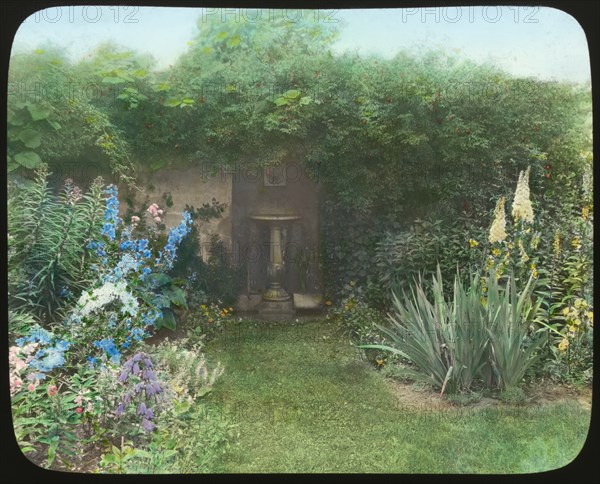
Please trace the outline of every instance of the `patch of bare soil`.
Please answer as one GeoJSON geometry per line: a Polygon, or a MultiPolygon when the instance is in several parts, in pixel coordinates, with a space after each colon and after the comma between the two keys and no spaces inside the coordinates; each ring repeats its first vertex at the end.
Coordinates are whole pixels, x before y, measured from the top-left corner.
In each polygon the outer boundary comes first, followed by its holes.
{"type": "Polygon", "coordinates": [[[570,385],[558,385],[552,382],[547,381],[531,386],[527,389],[527,393],[533,397],[534,402],[538,404],[563,402],[576,400],[585,410],[590,410],[592,402],[592,386],[578,387],[570,385]]]}
{"type": "MultiPolygon", "coordinates": [[[[427,411],[440,411],[457,408],[457,404],[450,401],[446,395],[442,396],[430,386],[422,385],[395,380],[387,380],[401,407],[427,411]]],[[[566,385],[560,385],[550,382],[544,382],[524,389],[528,401],[525,405],[540,405],[571,401],[577,401],[581,407],[587,410],[591,410],[592,392],[592,387],[577,387],[566,385]]],[[[498,398],[484,397],[476,401],[465,403],[463,407],[474,409],[498,406],[511,406],[498,398]]]]}

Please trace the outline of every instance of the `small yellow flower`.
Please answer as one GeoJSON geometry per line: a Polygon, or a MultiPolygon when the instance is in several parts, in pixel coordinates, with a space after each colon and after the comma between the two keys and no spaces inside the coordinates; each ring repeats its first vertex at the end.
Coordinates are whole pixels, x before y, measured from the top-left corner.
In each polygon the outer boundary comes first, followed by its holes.
{"type": "Polygon", "coordinates": [[[574,237],[571,241],[571,246],[576,250],[580,250],[582,245],[581,243],[581,239],[578,237],[574,237]]]}
{"type": "Polygon", "coordinates": [[[577,326],[571,325],[569,325],[568,328],[569,332],[574,333],[576,332],[577,328],[577,326]]]}
{"type": "Polygon", "coordinates": [[[573,320],[573,324],[576,326],[582,325],[581,324],[581,320],[580,318],[576,318],[573,320]]]}
{"type": "Polygon", "coordinates": [[[208,323],[213,323],[214,322],[214,318],[213,320],[212,318],[208,320],[208,323]]]}
{"type": "Polygon", "coordinates": [[[568,316],[568,315],[570,311],[571,310],[567,307],[565,307],[562,311],[562,312],[564,316],[568,316]]]}
{"type": "Polygon", "coordinates": [[[584,300],[580,298],[577,298],[574,302],[574,307],[577,309],[581,308],[583,306],[584,300]]]}
{"type": "Polygon", "coordinates": [[[376,359],[376,362],[378,366],[379,367],[383,366],[385,364],[385,360],[383,359],[376,359]]]}
{"type": "Polygon", "coordinates": [[[581,216],[583,220],[587,220],[589,217],[589,205],[588,207],[587,205],[582,207],[582,214],[581,216]]]}
{"type": "Polygon", "coordinates": [[[326,300],[325,303],[326,306],[330,306],[332,305],[332,301],[330,300],[326,300]]]}
{"type": "Polygon", "coordinates": [[[492,250],[492,254],[497,257],[501,255],[501,250],[497,248],[493,248],[492,250]]]}
{"type": "Polygon", "coordinates": [[[222,313],[225,315],[228,313],[228,310],[224,308],[223,307],[222,313]]]}
{"type": "Polygon", "coordinates": [[[468,241],[471,248],[477,247],[479,244],[479,242],[473,239],[469,239],[469,241],[468,241]]]}
{"type": "Polygon", "coordinates": [[[482,297],[481,295],[480,300],[483,306],[486,306],[487,304],[487,298],[483,296],[482,297]]]}
{"type": "Polygon", "coordinates": [[[569,342],[567,338],[563,338],[560,343],[559,342],[558,348],[560,351],[564,351],[568,348],[569,344],[569,342]]]}
{"type": "Polygon", "coordinates": [[[513,242],[509,242],[507,246],[509,250],[510,249],[513,249],[514,247],[514,246],[513,242]]]}
{"type": "Polygon", "coordinates": [[[231,306],[229,309],[230,312],[233,312],[234,310],[231,306]]]}
{"type": "Polygon", "coordinates": [[[591,324],[593,324],[593,317],[594,315],[592,311],[588,311],[586,314],[586,315],[590,321],[591,324]]]}
{"type": "Polygon", "coordinates": [[[205,304],[200,304],[202,305],[200,306],[202,310],[203,308],[203,310],[206,309],[206,305],[205,304]]]}

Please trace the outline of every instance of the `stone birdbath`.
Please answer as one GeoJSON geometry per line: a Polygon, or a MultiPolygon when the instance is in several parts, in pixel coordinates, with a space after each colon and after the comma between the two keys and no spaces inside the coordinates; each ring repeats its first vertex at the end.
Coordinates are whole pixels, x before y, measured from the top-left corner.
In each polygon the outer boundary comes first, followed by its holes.
{"type": "Polygon", "coordinates": [[[283,287],[284,272],[283,257],[283,253],[281,239],[281,230],[283,225],[300,219],[301,217],[297,215],[279,214],[256,214],[250,216],[251,219],[261,223],[266,223],[270,230],[270,241],[269,262],[267,266],[267,286],[262,297],[262,302],[259,308],[259,315],[267,319],[275,320],[291,318],[294,314],[292,299],[289,293],[287,293],[283,287]]]}

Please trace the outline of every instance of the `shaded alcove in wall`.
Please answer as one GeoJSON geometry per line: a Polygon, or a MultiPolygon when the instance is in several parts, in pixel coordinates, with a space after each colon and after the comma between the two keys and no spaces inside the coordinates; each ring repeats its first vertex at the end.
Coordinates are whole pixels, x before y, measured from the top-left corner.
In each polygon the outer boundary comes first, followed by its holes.
{"type": "Polygon", "coordinates": [[[243,168],[227,175],[232,178],[232,249],[234,256],[234,261],[245,269],[245,281],[241,293],[247,296],[261,294],[265,289],[267,282],[267,267],[271,254],[269,225],[252,219],[253,215],[263,214],[276,215],[297,215],[299,219],[281,223],[281,243],[285,270],[283,282],[284,289],[290,294],[321,294],[321,277],[319,271],[319,210],[321,191],[318,182],[310,178],[299,163],[289,162],[283,165],[269,168],[247,169],[243,168]]]}

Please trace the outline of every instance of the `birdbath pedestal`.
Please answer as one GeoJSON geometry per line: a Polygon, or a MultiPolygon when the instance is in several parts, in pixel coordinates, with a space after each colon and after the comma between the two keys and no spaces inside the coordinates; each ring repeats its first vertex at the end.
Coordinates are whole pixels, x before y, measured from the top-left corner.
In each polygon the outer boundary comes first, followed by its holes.
{"type": "Polygon", "coordinates": [[[292,318],[295,313],[291,296],[283,287],[283,281],[285,273],[285,269],[283,263],[283,255],[281,239],[281,229],[284,224],[300,219],[301,217],[297,215],[258,214],[250,216],[252,220],[268,224],[270,230],[269,259],[267,267],[267,286],[262,296],[262,301],[259,307],[259,316],[264,319],[271,320],[282,320],[292,318]]]}

